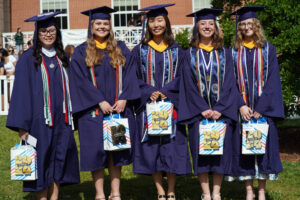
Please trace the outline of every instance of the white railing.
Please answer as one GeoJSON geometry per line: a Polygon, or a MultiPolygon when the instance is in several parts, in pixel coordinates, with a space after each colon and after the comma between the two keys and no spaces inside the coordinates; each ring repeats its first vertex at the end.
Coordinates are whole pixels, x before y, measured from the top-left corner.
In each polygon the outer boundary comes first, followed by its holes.
{"type": "Polygon", "coordinates": [[[0,115],[6,115],[8,114],[9,104],[11,96],[14,81],[14,77],[13,75],[8,78],[4,75],[0,75],[0,88],[1,92],[0,105],[0,115]]]}
{"type": "MultiPolygon", "coordinates": [[[[116,40],[120,40],[125,42],[129,48],[132,48],[140,42],[142,30],[142,27],[115,27],[113,28],[116,40]]],[[[77,45],[85,41],[87,36],[87,30],[85,29],[74,29],[72,30],[62,30],[62,36],[64,45],[72,44],[76,46],[77,45]]],[[[9,33],[2,33],[3,39],[3,46],[5,47],[6,44],[10,45],[15,46],[15,43],[14,38],[15,32],[11,32],[9,33]]],[[[172,31],[174,35],[174,36],[178,33],[182,31],[186,28],[190,29],[194,26],[192,25],[176,25],[172,26],[172,31]]],[[[23,48],[27,49],[27,41],[33,38],[33,32],[23,32],[24,38],[25,47],[23,48]]]]}

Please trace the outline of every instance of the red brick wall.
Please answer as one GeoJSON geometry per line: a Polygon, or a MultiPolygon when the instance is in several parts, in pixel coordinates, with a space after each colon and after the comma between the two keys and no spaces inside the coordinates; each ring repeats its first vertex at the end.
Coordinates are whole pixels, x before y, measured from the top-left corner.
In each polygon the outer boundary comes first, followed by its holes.
{"type": "Polygon", "coordinates": [[[70,29],[86,29],[88,26],[88,17],[81,14],[79,13],[82,11],[102,6],[111,6],[111,0],[69,0],[69,15],[70,29]]]}
{"type": "MultiPolygon", "coordinates": [[[[11,0],[11,32],[15,32],[18,26],[22,27],[22,31],[33,31],[34,27],[34,23],[30,22],[26,24],[23,20],[32,16],[40,13],[40,0],[11,0]]],[[[69,15],[70,29],[83,29],[87,28],[88,24],[88,17],[83,16],[80,12],[89,9],[105,5],[111,6],[111,0],[69,0],[69,15]]],[[[172,25],[193,24],[193,20],[184,16],[192,12],[192,0],[174,0],[170,1],[154,0],[140,0],[140,8],[156,4],[173,3],[177,4],[175,6],[169,7],[167,9],[169,13],[169,17],[172,25]]]]}
{"type": "Polygon", "coordinates": [[[22,31],[33,31],[34,29],[34,23],[32,22],[24,22],[24,20],[40,13],[40,1],[38,0],[11,0],[11,32],[16,32],[18,26],[22,28],[22,31]]]}
{"type": "Polygon", "coordinates": [[[193,11],[192,0],[172,0],[168,1],[162,0],[140,0],[140,7],[142,8],[157,4],[164,4],[171,3],[175,3],[175,5],[170,7],[167,7],[168,13],[169,13],[168,16],[171,22],[171,25],[175,25],[192,24],[193,22],[192,18],[187,18],[186,15],[192,13],[193,11]]]}

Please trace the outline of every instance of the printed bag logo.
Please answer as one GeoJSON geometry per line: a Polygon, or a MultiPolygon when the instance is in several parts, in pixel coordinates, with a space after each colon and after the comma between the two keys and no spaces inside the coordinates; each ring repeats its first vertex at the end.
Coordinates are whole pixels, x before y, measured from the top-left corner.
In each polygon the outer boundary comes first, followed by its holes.
{"type": "Polygon", "coordinates": [[[204,136],[204,140],[203,149],[208,150],[215,149],[213,150],[218,150],[220,148],[219,141],[220,137],[220,133],[216,130],[212,130],[214,131],[205,131],[203,132],[204,136]]]}
{"type": "Polygon", "coordinates": [[[31,157],[28,155],[23,156],[19,155],[16,155],[15,158],[15,175],[20,176],[27,175],[31,175],[31,169],[30,164],[31,166],[32,161],[31,157]]]}
{"type": "Polygon", "coordinates": [[[246,131],[246,148],[250,150],[255,149],[261,149],[262,147],[262,145],[260,141],[261,141],[262,137],[262,132],[260,130],[256,130],[254,131],[246,131]]]}
{"type": "Polygon", "coordinates": [[[127,142],[125,134],[126,133],[126,129],[124,125],[121,124],[117,126],[112,126],[110,127],[112,140],[113,141],[113,145],[126,144],[127,142]]]}
{"type": "Polygon", "coordinates": [[[152,111],[152,129],[155,130],[163,129],[164,130],[168,129],[168,124],[167,120],[169,117],[169,115],[167,111],[163,110],[161,111],[152,111]]]}

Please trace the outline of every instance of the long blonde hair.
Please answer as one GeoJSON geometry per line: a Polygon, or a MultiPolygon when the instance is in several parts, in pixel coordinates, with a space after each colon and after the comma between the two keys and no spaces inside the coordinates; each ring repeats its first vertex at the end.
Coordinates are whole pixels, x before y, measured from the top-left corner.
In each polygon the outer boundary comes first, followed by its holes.
{"type": "MultiPolygon", "coordinates": [[[[224,41],[222,35],[218,26],[216,22],[217,21],[214,21],[214,25],[215,29],[213,34],[211,38],[212,40],[212,47],[213,45],[215,49],[222,49],[224,45],[224,41]]],[[[201,36],[199,30],[199,25],[198,23],[201,21],[198,21],[196,26],[197,31],[196,35],[192,40],[190,43],[190,46],[195,48],[199,48],[199,44],[201,43],[201,36]]]]}
{"type": "MultiPolygon", "coordinates": [[[[254,32],[253,37],[254,43],[256,48],[263,48],[266,41],[263,28],[259,20],[255,18],[253,18],[253,30],[254,32]]],[[[238,22],[237,33],[236,40],[235,38],[234,46],[235,50],[241,49],[240,48],[242,44],[244,38],[242,33],[241,22],[238,22]]]]}
{"type": "MultiPolygon", "coordinates": [[[[118,46],[117,48],[117,42],[114,38],[114,36],[113,31],[111,25],[111,21],[110,24],[110,32],[107,37],[107,46],[105,50],[103,51],[107,52],[110,58],[110,63],[112,66],[114,68],[119,65],[125,66],[126,58],[123,56],[122,51],[118,46]]],[[[85,59],[85,60],[87,67],[96,66],[94,65],[99,65],[103,59],[104,55],[104,54],[98,51],[96,47],[95,38],[94,40],[94,36],[92,33],[92,37],[87,39],[87,46],[86,51],[87,55],[85,59]]],[[[91,20],[91,26],[92,27],[95,20],[91,20]]]]}

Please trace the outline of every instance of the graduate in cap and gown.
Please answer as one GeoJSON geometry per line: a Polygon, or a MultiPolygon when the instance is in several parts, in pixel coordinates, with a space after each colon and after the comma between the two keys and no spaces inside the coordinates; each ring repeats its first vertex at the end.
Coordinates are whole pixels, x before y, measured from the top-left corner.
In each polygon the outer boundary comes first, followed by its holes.
{"type": "Polygon", "coordinates": [[[146,16],[147,20],[145,37],[142,39],[141,43],[134,48],[132,52],[137,64],[137,72],[142,95],[135,106],[137,126],[137,134],[135,138],[135,151],[133,167],[133,172],[140,174],[148,174],[152,176],[156,186],[159,199],[163,200],[168,199],[175,199],[175,187],[176,175],[191,174],[191,169],[187,141],[186,131],[185,126],[176,124],[179,98],[179,90],[180,73],[183,66],[184,51],[175,43],[171,28],[170,22],[168,18],[168,13],[165,7],[171,6],[175,4],[163,4],[161,5],[156,5],[141,9],[139,11],[147,11],[146,16]],[[147,131],[146,104],[152,101],[158,101],[161,100],[170,100],[174,107],[172,119],[172,134],[163,136],[149,136],[147,131]],[[168,190],[166,193],[162,185],[162,176],[166,173],[168,183],[168,190]]]}
{"type": "Polygon", "coordinates": [[[253,191],[253,180],[258,178],[258,200],[265,200],[266,180],[278,180],[278,173],[282,171],[282,165],[280,160],[276,120],[284,118],[284,114],[282,92],[280,78],[280,71],[277,60],[275,47],[271,43],[266,40],[262,26],[257,18],[256,11],[264,10],[264,6],[244,6],[231,14],[239,17],[237,20],[237,31],[234,46],[232,49],[233,60],[237,86],[239,92],[237,97],[239,112],[241,117],[240,121],[236,126],[234,137],[233,169],[231,175],[228,179],[233,180],[234,176],[240,180],[244,180],[246,184],[247,200],[251,200],[255,198],[253,191]],[[269,128],[266,146],[266,152],[262,155],[245,155],[241,154],[241,123],[251,121],[267,121],[269,128]]]}
{"type": "Polygon", "coordinates": [[[47,199],[47,193],[53,199],[58,199],[59,187],[61,185],[80,183],[79,170],[78,153],[72,129],[73,124],[72,115],[72,108],[69,90],[69,66],[68,59],[64,52],[61,37],[61,33],[54,16],[62,12],[52,12],[38,15],[25,20],[27,22],[35,21],[34,46],[28,50],[24,52],[17,63],[14,84],[6,126],[11,129],[19,132],[19,136],[25,141],[29,134],[37,139],[36,149],[37,153],[37,169],[38,179],[34,181],[24,181],[23,190],[27,192],[36,190],[38,199],[47,199]]]}
{"type": "Polygon", "coordinates": [[[205,8],[188,15],[188,17],[194,17],[195,23],[193,31],[193,37],[186,56],[187,63],[182,71],[180,87],[179,113],[178,115],[179,123],[184,123],[189,125],[189,135],[190,147],[193,160],[193,164],[194,174],[197,175],[203,192],[201,199],[208,200],[212,199],[217,200],[221,199],[220,191],[223,178],[223,174],[227,174],[230,170],[231,166],[232,148],[231,138],[232,136],[232,126],[237,119],[237,109],[234,103],[234,79],[231,53],[229,49],[225,49],[223,45],[223,39],[216,21],[216,16],[222,13],[222,9],[205,8]],[[199,155],[199,140],[200,136],[199,131],[199,125],[201,121],[205,122],[211,120],[221,121],[226,124],[226,129],[223,150],[223,155],[199,155]],[[209,173],[213,173],[213,190],[211,195],[209,185],[209,173]]]}
{"type": "Polygon", "coordinates": [[[139,98],[140,94],[136,74],[135,64],[133,65],[129,50],[124,42],[114,40],[110,13],[117,12],[109,7],[104,6],[82,12],[82,14],[89,16],[88,40],[76,48],[72,57],[71,68],[72,82],[71,93],[71,97],[73,101],[73,110],[78,126],[80,145],[80,163],[81,171],[91,171],[93,178],[96,191],[96,195],[95,199],[106,199],[103,188],[104,176],[104,169],[108,167],[111,180],[111,192],[108,199],[117,200],[121,199],[120,190],[120,186],[121,166],[127,165],[132,162],[132,149],[128,149],[120,151],[110,152],[104,151],[103,132],[103,123],[104,117],[109,117],[111,113],[119,113],[123,118],[128,118],[131,138],[134,138],[135,128],[135,122],[132,107],[128,101],[139,98]]]}

